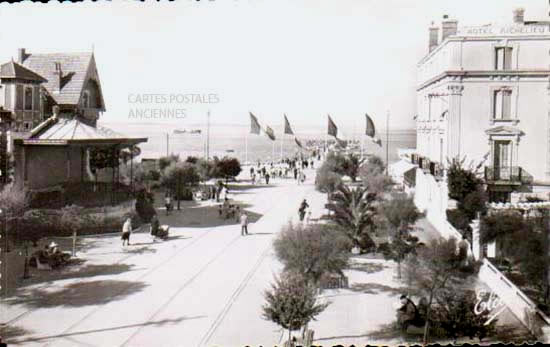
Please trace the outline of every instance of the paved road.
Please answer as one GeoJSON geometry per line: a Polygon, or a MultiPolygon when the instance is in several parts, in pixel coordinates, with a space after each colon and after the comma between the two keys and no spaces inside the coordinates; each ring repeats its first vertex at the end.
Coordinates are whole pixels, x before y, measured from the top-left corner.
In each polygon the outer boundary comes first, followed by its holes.
{"type": "MultiPolygon", "coordinates": [[[[11,323],[28,332],[20,339],[23,345],[72,346],[240,346],[244,344],[273,345],[280,342],[282,332],[276,325],[261,318],[261,306],[263,302],[263,291],[268,288],[274,274],[280,272],[280,266],[273,256],[271,246],[273,238],[296,212],[301,200],[313,192],[312,181],[305,185],[296,185],[292,180],[275,186],[254,189],[254,194],[243,194],[237,197],[251,204],[249,210],[264,215],[249,227],[252,234],[246,237],[240,236],[240,227],[236,225],[219,226],[214,228],[174,229],[175,234],[187,237],[154,246],[155,252],[128,257],[120,262],[132,267],[132,271],[78,280],[72,279],[56,281],[40,290],[51,292],[51,296],[38,299],[34,308],[11,323]],[[71,304],[63,302],[62,295],[68,295],[71,304]]],[[[144,243],[146,235],[134,235],[133,242],[144,243]]],[[[120,242],[115,236],[113,242],[120,242]]]]}

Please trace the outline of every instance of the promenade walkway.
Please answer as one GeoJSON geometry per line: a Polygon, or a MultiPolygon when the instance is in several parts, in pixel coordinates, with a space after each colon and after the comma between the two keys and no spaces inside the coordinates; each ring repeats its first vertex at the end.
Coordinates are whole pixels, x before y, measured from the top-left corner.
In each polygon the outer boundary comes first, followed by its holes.
{"type": "MultiPolygon", "coordinates": [[[[307,184],[299,185],[293,180],[274,180],[271,186],[245,184],[230,192],[230,197],[241,203],[251,215],[250,236],[241,237],[239,225],[232,222],[219,222],[215,207],[210,204],[186,205],[182,211],[165,217],[161,212],[161,222],[173,225],[170,241],[153,243],[147,233],[132,234],[132,246],[122,248],[118,234],[81,238],[79,257],[86,261],[73,270],[61,271],[47,282],[34,278],[14,296],[3,302],[0,308],[0,322],[7,324],[0,332],[11,345],[38,346],[266,346],[281,345],[287,335],[280,327],[262,318],[263,293],[283,267],[275,258],[271,245],[283,225],[292,220],[296,222],[299,203],[306,198],[310,204],[314,220],[325,213],[326,195],[314,190],[314,172],[309,170],[307,184]]],[[[345,271],[351,288],[322,291],[321,299],[332,303],[310,326],[315,332],[315,343],[326,346],[339,344],[348,345],[382,344],[393,345],[407,342],[391,326],[395,319],[395,304],[405,288],[396,278],[395,263],[370,256],[352,257],[350,269],[345,271]]],[[[417,235],[424,241],[436,236],[432,227],[423,220],[418,225],[417,235]]]]}

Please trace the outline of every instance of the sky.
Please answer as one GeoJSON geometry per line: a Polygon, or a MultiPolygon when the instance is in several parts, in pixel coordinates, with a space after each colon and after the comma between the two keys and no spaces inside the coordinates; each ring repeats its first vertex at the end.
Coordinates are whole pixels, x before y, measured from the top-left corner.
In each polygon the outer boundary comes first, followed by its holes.
{"type": "Polygon", "coordinates": [[[369,113],[378,129],[384,129],[388,112],[391,129],[413,128],[416,111],[416,64],[427,52],[429,26],[432,21],[439,25],[444,14],[459,20],[459,25],[480,25],[490,23],[511,23],[513,8],[524,7],[526,19],[547,19],[550,8],[547,0],[377,0],[181,0],[172,2],[148,2],[128,1],[65,3],[51,2],[47,4],[34,3],[0,4],[0,61],[4,62],[17,57],[17,48],[23,47],[31,53],[94,51],[107,110],[102,116],[103,122],[132,122],[136,123],[169,122],[186,126],[205,122],[209,110],[214,124],[249,124],[248,112],[253,112],[264,126],[281,127],[282,114],[286,114],[295,129],[326,126],[328,113],[340,128],[349,133],[364,130],[364,114],[369,113]]]}

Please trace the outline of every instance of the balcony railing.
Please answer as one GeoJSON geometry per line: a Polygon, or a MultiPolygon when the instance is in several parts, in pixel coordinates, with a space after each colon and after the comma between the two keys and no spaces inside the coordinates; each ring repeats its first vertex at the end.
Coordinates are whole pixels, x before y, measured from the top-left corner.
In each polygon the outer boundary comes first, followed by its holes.
{"type": "Polygon", "coordinates": [[[485,180],[488,182],[510,184],[521,184],[523,180],[522,179],[522,167],[485,167],[485,180]]]}

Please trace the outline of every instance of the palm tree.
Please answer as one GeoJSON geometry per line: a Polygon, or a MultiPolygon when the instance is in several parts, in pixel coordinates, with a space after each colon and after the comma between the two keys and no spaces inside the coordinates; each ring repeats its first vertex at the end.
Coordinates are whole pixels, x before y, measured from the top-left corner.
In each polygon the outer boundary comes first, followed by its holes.
{"type": "Polygon", "coordinates": [[[342,183],[331,196],[331,200],[327,206],[328,210],[334,212],[329,216],[337,225],[341,226],[346,234],[351,240],[355,246],[363,249],[372,248],[375,244],[369,233],[374,226],[374,217],[376,213],[376,207],[374,206],[376,199],[376,194],[368,192],[366,188],[362,187],[349,188],[342,183]]]}
{"type": "Polygon", "coordinates": [[[364,162],[364,160],[358,156],[357,156],[352,153],[350,153],[345,159],[342,164],[343,164],[343,173],[351,178],[352,182],[356,182],[356,180],[359,175],[359,173],[360,169],[364,162]]]}

